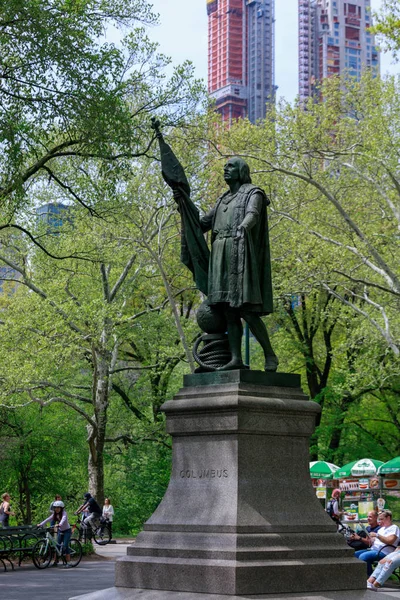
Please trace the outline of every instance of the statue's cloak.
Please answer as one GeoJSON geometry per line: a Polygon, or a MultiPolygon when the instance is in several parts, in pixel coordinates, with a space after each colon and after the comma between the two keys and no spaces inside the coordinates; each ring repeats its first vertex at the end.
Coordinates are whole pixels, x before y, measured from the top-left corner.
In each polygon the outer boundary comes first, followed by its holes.
{"type": "MultiPolygon", "coordinates": [[[[242,308],[260,315],[266,315],[273,312],[273,300],[267,210],[269,201],[262,189],[251,184],[242,184],[235,199],[235,206],[232,224],[232,237],[236,234],[237,229],[247,214],[251,198],[256,192],[262,196],[262,206],[256,226],[246,232],[245,236],[236,240],[231,244],[229,274],[229,305],[234,308],[242,308]]],[[[219,198],[214,209],[201,219],[202,231],[213,230],[212,243],[215,238],[215,230],[214,225],[216,216],[221,204],[229,193],[228,191],[219,198]]],[[[211,262],[209,272],[209,289],[213,274],[213,268],[220,268],[211,262]]],[[[213,296],[208,295],[210,304],[219,303],[213,296]]]]}

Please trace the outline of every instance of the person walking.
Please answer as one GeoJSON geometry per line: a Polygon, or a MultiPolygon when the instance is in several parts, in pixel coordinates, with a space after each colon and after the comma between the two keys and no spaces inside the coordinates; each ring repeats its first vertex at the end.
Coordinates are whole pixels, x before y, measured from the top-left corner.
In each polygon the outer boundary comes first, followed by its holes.
{"type": "Polygon", "coordinates": [[[2,496],[2,501],[0,505],[0,522],[3,528],[9,527],[9,516],[15,516],[15,513],[11,511],[10,500],[11,498],[9,493],[5,492],[2,496]]]}
{"type": "Polygon", "coordinates": [[[107,521],[107,525],[109,529],[111,539],[112,537],[112,525],[114,513],[114,510],[109,498],[105,498],[104,502],[102,515],[107,521]]]}

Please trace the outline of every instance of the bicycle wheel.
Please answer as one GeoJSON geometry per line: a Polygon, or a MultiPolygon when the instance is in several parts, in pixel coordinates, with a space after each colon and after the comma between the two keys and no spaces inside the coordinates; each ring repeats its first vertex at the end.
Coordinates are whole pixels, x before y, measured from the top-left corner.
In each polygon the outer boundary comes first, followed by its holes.
{"type": "Polygon", "coordinates": [[[102,525],[101,525],[94,530],[93,535],[95,543],[99,545],[105,545],[109,543],[111,539],[111,536],[109,528],[106,524],[102,525]]]}
{"type": "Polygon", "coordinates": [[[72,538],[69,543],[70,555],[70,559],[69,564],[71,567],[75,567],[80,563],[82,556],[82,546],[80,542],[76,539],[72,538]]]}
{"type": "Polygon", "coordinates": [[[47,568],[51,564],[53,556],[53,550],[48,541],[44,539],[37,541],[33,548],[32,555],[33,562],[36,568],[41,569],[47,568]]]}

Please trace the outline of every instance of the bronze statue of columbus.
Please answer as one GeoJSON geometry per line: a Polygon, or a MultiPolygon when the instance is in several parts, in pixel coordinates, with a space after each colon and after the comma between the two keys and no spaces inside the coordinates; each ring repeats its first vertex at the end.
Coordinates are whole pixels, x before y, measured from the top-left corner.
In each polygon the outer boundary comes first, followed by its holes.
{"type": "MultiPolygon", "coordinates": [[[[214,208],[198,221],[203,232],[211,231],[211,253],[209,261],[207,298],[210,306],[218,305],[226,317],[229,344],[232,356],[231,361],[219,370],[243,369],[241,345],[243,331],[242,318],[247,322],[252,333],[264,351],[266,371],[277,371],[278,360],[272,348],[266,327],[260,316],[270,314],[273,310],[273,303],[267,213],[266,209],[269,202],[263,190],[251,183],[250,171],[246,162],[240,158],[233,157],[224,165],[224,178],[230,189],[218,199],[214,208]]],[[[182,199],[178,187],[172,191],[177,201],[182,199]]]]}
{"type": "Polygon", "coordinates": [[[197,287],[207,295],[208,305],[224,314],[226,321],[231,360],[217,370],[229,370],[247,368],[243,363],[241,350],[243,330],[242,319],[247,322],[252,333],[263,349],[266,371],[276,371],[279,363],[278,359],[272,348],[266,327],[261,317],[273,312],[273,302],[267,212],[268,199],[264,191],[251,183],[249,165],[239,157],[230,158],[224,166],[224,179],[230,189],[218,199],[214,208],[201,218],[197,209],[190,199],[190,188],[182,167],[159,131],[159,123],[153,119],[153,125],[160,144],[163,176],[172,189],[182,220],[182,242],[181,261],[192,271],[197,287]],[[211,254],[206,245],[203,233],[211,231],[211,254]]]}

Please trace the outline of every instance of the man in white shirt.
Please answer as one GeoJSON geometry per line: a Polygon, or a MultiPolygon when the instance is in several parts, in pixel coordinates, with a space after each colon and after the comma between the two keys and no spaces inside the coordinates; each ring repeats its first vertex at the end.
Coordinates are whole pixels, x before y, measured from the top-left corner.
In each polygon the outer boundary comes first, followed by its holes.
{"type": "Polygon", "coordinates": [[[378,516],[378,523],[380,527],[377,532],[371,532],[369,537],[372,541],[371,549],[363,549],[355,552],[354,556],[367,563],[367,571],[369,577],[372,573],[372,564],[376,561],[381,559],[388,554],[392,552],[394,548],[398,545],[400,537],[400,531],[398,527],[392,523],[392,513],[388,510],[383,510],[378,516]]]}

